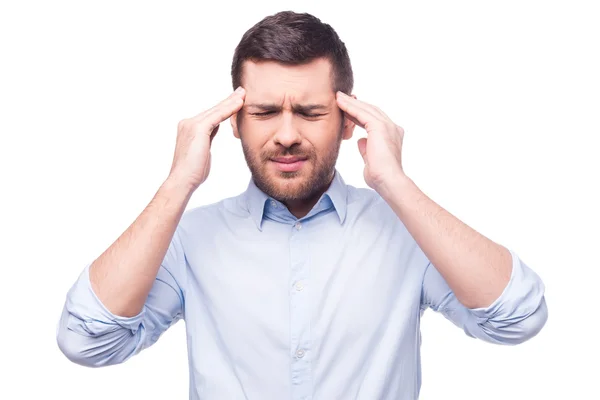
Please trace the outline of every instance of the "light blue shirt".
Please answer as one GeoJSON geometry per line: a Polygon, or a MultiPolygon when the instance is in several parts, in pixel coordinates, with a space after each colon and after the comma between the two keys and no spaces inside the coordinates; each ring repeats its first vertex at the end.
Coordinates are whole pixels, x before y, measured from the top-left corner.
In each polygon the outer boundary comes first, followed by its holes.
{"type": "Polygon", "coordinates": [[[276,400],[417,399],[421,383],[420,348],[420,320],[427,307],[439,312],[472,337],[499,344],[517,344],[537,335],[547,319],[543,282],[511,249],[513,268],[509,284],[498,299],[487,308],[469,309],[460,303],[388,204],[373,190],[346,185],[337,169],[334,181],[307,216],[297,219],[279,202],[268,197],[250,181],[246,192],[211,205],[185,210],[141,314],[128,318],[112,315],[96,297],[90,285],[87,265],[69,292],[56,334],[59,347],[72,362],[95,367],[121,363],[156,342],[164,331],[180,319],[185,319],[188,345],[190,385],[190,399],[217,400],[225,399],[276,400]]]}

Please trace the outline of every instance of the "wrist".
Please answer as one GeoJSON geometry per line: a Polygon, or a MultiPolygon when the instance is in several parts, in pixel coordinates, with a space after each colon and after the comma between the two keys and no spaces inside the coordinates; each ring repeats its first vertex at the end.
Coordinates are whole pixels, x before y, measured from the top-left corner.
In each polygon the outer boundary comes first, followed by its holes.
{"type": "Polygon", "coordinates": [[[392,178],[387,180],[381,184],[377,191],[378,191],[382,198],[388,201],[395,200],[411,187],[415,184],[410,178],[403,174],[397,174],[392,178]]]}
{"type": "Polygon", "coordinates": [[[184,180],[178,178],[174,176],[169,176],[163,183],[160,188],[160,191],[166,192],[170,198],[178,198],[188,200],[196,189],[197,187],[184,180]]]}

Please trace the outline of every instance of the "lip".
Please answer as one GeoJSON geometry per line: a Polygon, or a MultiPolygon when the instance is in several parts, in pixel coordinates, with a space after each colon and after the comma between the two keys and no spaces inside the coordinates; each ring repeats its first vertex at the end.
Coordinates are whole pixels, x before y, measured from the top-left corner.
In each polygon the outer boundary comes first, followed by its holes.
{"type": "Polygon", "coordinates": [[[271,160],[277,168],[279,170],[283,172],[292,172],[297,171],[301,169],[303,165],[307,160],[306,158],[294,157],[278,157],[271,160]]]}
{"type": "Polygon", "coordinates": [[[288,164],[297,163],[295,162],[301,161],[305,161],[306,159],[307,158],[297,157],[277,157],[272,159],[272,161],[279,163],[288,164]]]}

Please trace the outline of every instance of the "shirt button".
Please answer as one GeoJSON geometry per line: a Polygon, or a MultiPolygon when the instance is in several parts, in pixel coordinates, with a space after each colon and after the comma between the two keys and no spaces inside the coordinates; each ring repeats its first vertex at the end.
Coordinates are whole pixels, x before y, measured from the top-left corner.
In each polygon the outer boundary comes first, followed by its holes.
{"type": "Polygon", "coordinates": [[[299,222],[295,222],[297,223],[294,225],[297,230],[300,230],[302,226],[303,225],[299,222]]]}
{"type": "Polygon", "coordinates": [[[297,282],[295,285],[296,290],[298,291],[302,291],[304,286],[303,286],[302,282],[297,282]]]}
{"type": "Polygon", "coordinates": [[[305,351],[301,349],[299,349],[298,351],[297,349],[296,356],[299,358],[303,358],[305,354],[305,351]]]}
{"type": "Polygon", "coordinates": [[[271,205],[276,208],[277,206],[277,205],[276,201],[272,200],[271,201],[271,205]]]}

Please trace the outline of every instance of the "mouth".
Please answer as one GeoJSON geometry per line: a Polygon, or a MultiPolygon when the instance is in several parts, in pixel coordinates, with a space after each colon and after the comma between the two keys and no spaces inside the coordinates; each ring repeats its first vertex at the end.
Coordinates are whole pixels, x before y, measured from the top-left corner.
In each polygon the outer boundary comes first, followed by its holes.
{"type": "Polygon", "coordinates": [[[270,160],[276,167],[278,169],[283,172],[292,172],[300,170],[304,164],[308,159],[304,157],[294,157],[277,157],[270,160]]]}

